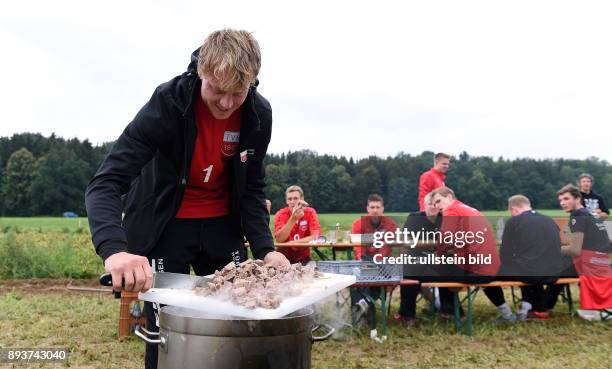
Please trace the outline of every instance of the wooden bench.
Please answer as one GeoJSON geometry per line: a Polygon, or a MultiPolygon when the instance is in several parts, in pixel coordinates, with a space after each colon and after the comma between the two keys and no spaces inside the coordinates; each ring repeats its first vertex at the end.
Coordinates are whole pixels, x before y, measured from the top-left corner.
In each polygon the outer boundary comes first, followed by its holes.
{"type": "MultiPolygon", "coordinates": [[[[463,328],[464,333],[471,337],[472,333],[472,322],[473,302],[477,293],[481,288],[492,287],[510,287],[512,288],[530,285],[519,281],[494,281],[486,284],[472,284],[452,282],[426,282],[421,284],[422,287],[431,288],[446,288],[459,289],[453,292],[454,298],[454,320],[456,332],[460,332],[463,328]],[[462,321],[460,315],[460,307],[467,299],[467,311],[465,321],[465,325],[462,321]],[[459,290],[467,290],[467,296],[462,300],[458,297],[459,290]]],[[[570,285],[579,283],[579,278],[560,278],[553,284],[564,285],[564,293],[562,297],[567,303],[570,316],[574,314],[570,285]]],[[[516,304],[518,300],[515,296],[513,289],[512,293],[513,297],[513,303],[516,304]]]]}

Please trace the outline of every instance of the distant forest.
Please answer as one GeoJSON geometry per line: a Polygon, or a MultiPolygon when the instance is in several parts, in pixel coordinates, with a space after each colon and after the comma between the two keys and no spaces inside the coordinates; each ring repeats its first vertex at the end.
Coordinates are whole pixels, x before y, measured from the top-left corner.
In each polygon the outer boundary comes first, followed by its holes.
{"type": "MultiPolygon", "coordinates": [[[[298,184],[304,189],[306,200],[321,213],[334,212],[338,213],[363,212],[368,193],[380,193],[385,199],[385,210],[390,211],[411,211],[417,209],[418,175],[431,167],[434,153],[427,151],[417,155],[402,153],[384,158],[375,156],[359,159],[341,156],[321,155],[311,151],[298,151],[281,154],[269,154],[266,159],[267,196],[272,202],[274,211],[284,206],[284,191],[289,185],[298,184]]],[[[52,135],[48,137],[33,133],[24,133],[0,138],[0,213],[4,216],[59,216],[68,210],[85,217],[84,192],[88,182],[112,146],[113,142],[94,147],[88,140],[65,139],[52,135]]],[[[588,172],[595,176],[595,191],[612,200],[612,165],[595,157],[582,160],[554,159],[550,160],[493,158],[484,156],[470,156],[466,151],[457,156],[452,158],[446,184],[453,189],[461,200],[479,209],[494,210],[505,210],[507,198],[513,194],[521,193],[529,197],[536,208],[558,208],[555,191],[567,183],[574,183],[581,172],[588,172]]]]}

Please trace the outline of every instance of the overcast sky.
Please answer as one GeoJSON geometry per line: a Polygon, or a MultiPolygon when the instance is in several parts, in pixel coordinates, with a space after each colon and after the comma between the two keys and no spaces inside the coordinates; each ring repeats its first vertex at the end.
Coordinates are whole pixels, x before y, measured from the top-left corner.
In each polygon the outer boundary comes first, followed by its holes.
{"type": "Polygon", "coordinates": [[[508,157],[551,157],[584,158],[593,155],[612,162],[612,1],[369,1],[365,2],[309,1],[292,4],[288,1],[218,1],[23,1],[0,5],[0,86],[0,137],[26,131],[87,139],[95,144],[116,139],[158,85],[185,71],[191,52],[201,44],[208,32],[228,26],[254,31],[263,52],[259,91],[272,102],[274,123],[270,152],[304,149],[356,157],[393,155],[400,151],[416,154],[426,150],[508,157]]]}

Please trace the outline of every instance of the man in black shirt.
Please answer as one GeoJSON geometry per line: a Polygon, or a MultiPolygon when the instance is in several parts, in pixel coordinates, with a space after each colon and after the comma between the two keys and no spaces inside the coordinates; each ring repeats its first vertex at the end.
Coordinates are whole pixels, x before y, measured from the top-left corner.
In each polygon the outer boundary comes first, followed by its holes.
{"type": "Polygon", "coordinates": [[[582,199],[581,201],[582,205],[594,215],[600,218],[605,219],[609,216],[609,210],[604,200],[600,195],[593,192],[592,189],[594,180],[592,174],[584,173],[579,176],[578,181],[580,192],[582,199]]]}
{"type": "MultiPolygon", "coordinates": [[[[517,318],[522,321],[529,316],[540,319],[548,318],[546,303],[546,297],[543,284],[554,283],[560,271],[561,259],[561,241],[558,227],[552,219],[533,210],[528,198],[522,195],[514,195],[508,199],[508,210],[512,216],[505,225],[500,252],[501,266],[498,275],[498,279],[520,281],[531,285],[521,287],[523,299],[521,306],[517,313],[517,318]]],[[[497,307],[502,315],[499,321],[512,321],[513,317],[510,309],[505,303],[497,307]]],[[[490,287],[486,289],[490,293],[496,290],[497,294],[503,299],[503,293],[500,287],[490,287]]]]}
{"type": "MultiPolygon", "coordinates": [[[[441,223],[441,215],[438,209],[431,203],[431,199],[429,193],[424,197],[425,210],[423,211],[410,213],[407,218],[404,224],[404,229],[411,231],[433,232],[438,231],[441,223]]],[[[400,286],[400,307],[398,312],[393,318],[408,325],[413,325],[415,321],[416,311],[416,300],[419,290],[419,285],[412,285],[408,286],[400,286]]],[[[415,264],[417,265],[404,265],[404,278],[411,279],[418,279],[424,272],[427,265],[415,264]]],[[[407,254],[414,256],[425,255],[428,251],[412,249],[407,254]]],[[[432,300],[435,297],[431,296],[432,300]]]]}
{"type": "MultiPolygon", "coordinates": [[[[566,212],[570,213],[569,226],[572,233],[570,244],[562,246],[562,253],[573,258],[573,263],[578,275],[586,277],[603,277],[601,278],[581,278],[581,306],[585,309],[591,309],[591,306],[606,305],[602,308],[609,308],[612,304],[612,272],[609,262],[609,255],[611,251],[610,240],[607,234],[606,228],[601,218],[595,216],[582,205],[580,191],[572,185],[567,185],[556,193],[561,207],[566,212]]],[[[549,288],[549,306],[553,306],[558,296],[559,288],[549,288]]]]}
{"type": "Polygon", "coordinates": [[[576,258],[580,257],[586,252],[602,253],[606,254],[610,252],[610,240],[608,236],[604,222],[600,217],[596,217],[581,204],[581,195],[576,187],[569,185],[562,188],[557,194],[561,206],[564,211],[570,213],[570,220],[569,225],[572,235],[570,244],[562,246],[562,253],[575,258],[574,263],[579,274],[582,274],[578,264],[576,264],[576,258]]]}

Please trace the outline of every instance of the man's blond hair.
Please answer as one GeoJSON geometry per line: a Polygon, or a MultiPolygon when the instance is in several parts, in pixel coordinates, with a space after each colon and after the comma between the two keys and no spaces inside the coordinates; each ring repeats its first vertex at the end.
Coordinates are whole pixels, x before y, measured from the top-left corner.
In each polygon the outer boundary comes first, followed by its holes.
{"type": "Polygon", "coordinates": [[[508,200],[508,206],[511,207],[531,207],[531,205],[530,201],[526,196],[519,194],[511,196],[508,200]]]}
{"type": "Polygon", "coordinates": [[[440,187],[430,192],[431,199],[432,199],[437,195],[444,197],[451,195],[453,199],[457,199],[453,190],[447,187],[440,187]]]}
{"type": "Polygon", "coordinates": [[[290,193],[291,192],[297,192],[299,193],[301,198],[305,197],[304,196],[304,193],[301,187],[297,185],[292,185],[287,188],[285,193],[286,195],[290,193]]]}
{"type": "Polygon", "coordinates": [[[243,30],[223,29],[211,33],[206,39],[200,49],[197,68],[198,74],[202,78],[206,77],[212,78],[219,83],[219,87],[224,91],[234,91],[246,89],[255,82],[261,66],[261,55],[259,45],[250,32],[243,30]]]}

